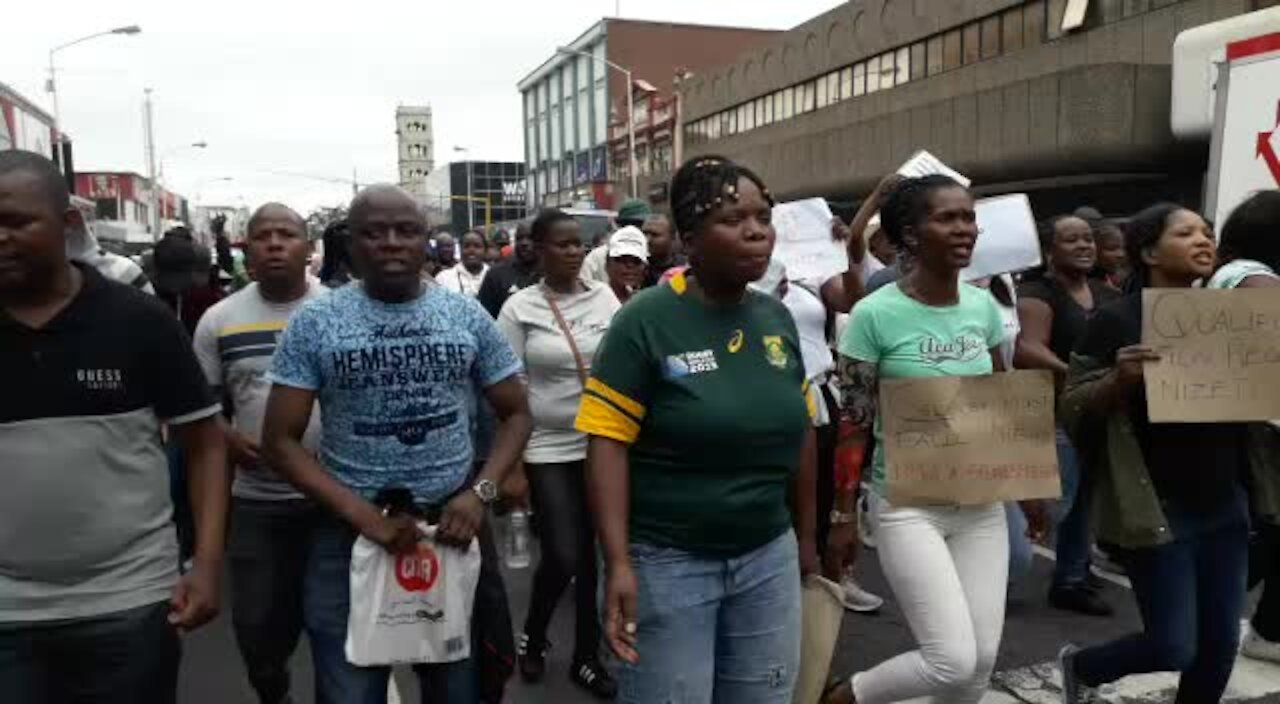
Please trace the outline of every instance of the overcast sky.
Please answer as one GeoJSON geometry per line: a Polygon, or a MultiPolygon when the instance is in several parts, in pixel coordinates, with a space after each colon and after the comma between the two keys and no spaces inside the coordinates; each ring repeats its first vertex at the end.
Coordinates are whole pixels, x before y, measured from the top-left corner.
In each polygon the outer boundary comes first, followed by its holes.
{"type": "MultiPolygon", "coordinates": [[[[75,139],[77,169],[146,171],[142,131],[143,88],[152,87],[158,149],[163,152],[200,140],[210,143],[206,150],[174,150],[165,161],[165,182],[194,202],[253,205],[279,199],[303,211],[349,200],[350,186],[269,174],[281,171],[349,179],[354,168],[361,183],[395,180],[394,106],[429,103],[433,108],[437,168],[452,158],[454,145],[469,147],[473,159],[522,160],[521,111],[517,81],[615,7],[614,0],[359,0],[340,13],[314,3],[273,0],[164,1],[4,0],[4,26],[0,33],[0,80],[52,111],[44,85],[49,48],[85,35],[129,23],[143,26],[141,35],[102,37],[57,54],[62,126],[75,139]]],[[[621,0],[622,16],[631,18],[788,29],[840,3],[836,0],[754,0],[730,4],[715,0],[621,0]]]]}

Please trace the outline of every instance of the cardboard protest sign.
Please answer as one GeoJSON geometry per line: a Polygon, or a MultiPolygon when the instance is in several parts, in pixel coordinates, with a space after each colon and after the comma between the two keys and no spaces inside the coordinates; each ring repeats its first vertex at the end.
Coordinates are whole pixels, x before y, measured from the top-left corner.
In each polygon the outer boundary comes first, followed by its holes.
{"type": "Polygon", "coordinates": [[[983,376],[934,377],[881,380],[880,403],[889,502],[898,506],[973,505],[1026,499],[1055,498],[1061,495],[1055,438],[1055,394],[1051,372],[1022,370],[983,376]]]}
{"type": "Polygon", "coordinates": [[[1022,271],[1039,266],[1043,260],[1036,223],[1026,194],[1011,194],[977,201],[975,205],[979,234],[969,266],[961,271],[961,280],[968,281],[1000,274],[1022,271]]]}
{"type": "Polygon", "coordinates": [[[1142,341],[1161,355],[1161,361],[1145,364],[1144,375],[1149,417],[1154,422],[1264,421],[1280,417],[1280,296],[1271,289],[1206,290],[1202,289],[1144,289],[1142,341]]]}
{"type": "Polygon", "coordinates": [[[832,221],[834,217],[825,200],[819,197],[776,205],[772,212],[772,220],[777,236],[773,257],[785,265],[787,277],[792,280],[822,282],[831,276],[845,272],[849,265],[844,243],[832,239],[832,221]]]}
{"type": "Polygon", "coordinates": [[[928,151],[919,150],[900,167],[897,173],[902,176],[910,178],[916,178],[931,175],[943,175],[951,178],[967,188],[971,185],[971,180],[948,166],[928,151]]]}

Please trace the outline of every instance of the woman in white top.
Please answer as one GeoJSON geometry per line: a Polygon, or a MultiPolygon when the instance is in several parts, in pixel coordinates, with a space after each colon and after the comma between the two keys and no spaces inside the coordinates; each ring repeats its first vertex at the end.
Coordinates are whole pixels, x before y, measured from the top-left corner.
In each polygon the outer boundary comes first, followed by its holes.
{"type": "MultiPolygon", "coordinates": [[[[1205,287],[1221,289],[1280,287],[1280,191],[1263,191],[1254,195],[1232,211],[1221,232],[1219,250],[1220,266],[1205,287]]],[[[1280,663],[1280,537],[1274,529],[1263,524],[1263,535],[1268,567],[1260,577],[1266,581],[1263,592],[1242,645],[1242,653],[1251,658],[1280,663]]],[[[1272,424],[1280,426],[1279,419],[1272,424]]]]}
{"type": "Polygon", "coordinates": [[[577,221],[559,210],[544,210],[532,224],[532,238],[543,271],[543,283],[520,290],[506,301],[497,320],[499,327],[525,365],[534,429],[523,456],[541,541],[541,559],[535,571],[530,608],[517,648],[523,679],[538,682],[545,673],[546,633],[554,608],[571,580],[575,580],[576,628],[571,680],[600,698],[615,697],[617,685],[598,659],[600,631],[596,602],[597,567],[593,527],[586,500],[584,475],[588,438],[573,427],[592,357],[620,304],[608,284],[582,279],[583,251],[577,221]]]}
{"type": "Polygon", "coordinates": [[[487,243],[485,236],[480,231],[472,230],[463,234],[461,241],[461,262],[438,273],[435,277],[436,282],[449,289],[472,298],[476,298],[489,268],[484,259],[487,243]]]}

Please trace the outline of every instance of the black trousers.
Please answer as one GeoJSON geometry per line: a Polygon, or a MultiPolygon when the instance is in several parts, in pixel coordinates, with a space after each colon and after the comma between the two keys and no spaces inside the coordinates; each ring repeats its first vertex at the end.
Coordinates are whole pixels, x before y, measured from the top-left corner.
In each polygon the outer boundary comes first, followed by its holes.
{"type": "Polygon", "coordinates": [[[575,581],[575,607],[576,617],[574,661],[594,660],[597,656],[601,632],[596,602],[597,572],[594,531],[586,499],[584,460],[567,463],[543,464],[526,464],[532,502],[538,527],[541,547],[541,558],[535,571],[531,602],[524,629],[534,648],[540,648],[545,641],[547,628],[559,598],[571,580],[575,581]]]}
{"type": "Polygon", "coordinates": [[[1264,525],[1260,527],[1258,543],[1254,550],[1251,585],[1260,579],[1264,582],[1262,595],[1251,621],[1252,627],[1259,636],[1270,642],[1280,642],[1280,527],[1264,525]]]}
{"type": "Polygon", "coordinates": [[[303,627],[303,588],[312,532],[322,515],[312,503],[302,499],[277,501],[233,498],[228,545],[232,625],[250,683],[262,704],[275,704],[284,700],[290,689],[289,660],[298,643],[303,627]]]}
{"type": "Polygon", "coordinates": [[[826,385],[822,385],[820,389],[822,398],[826,406],[830,420],[827,425],[815,427],[817,453],[816,522],[817,531],[816,544],[820,557],[825,549],[830,529],[830,513],[834,506],[835,495],[834,478],[835,457],[838,438],[838,422],[840,410],[826,385]]]}
{"type": "Polygon", "coordinates": [[[125,611],[81,619],[0,624],[0,701],[27,704],[171,704],[175,703],[181,645],[177,631],[168,623],[169,603],[165,601],[125,611]]]}

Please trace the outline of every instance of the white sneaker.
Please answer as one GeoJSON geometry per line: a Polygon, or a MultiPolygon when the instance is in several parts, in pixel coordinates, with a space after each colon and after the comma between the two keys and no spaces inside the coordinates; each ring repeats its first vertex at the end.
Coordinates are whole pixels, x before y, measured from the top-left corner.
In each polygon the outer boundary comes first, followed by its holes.
{"type": "Polygon", "coordinates": [[[878,611],[884,604],[884,599],[864,589],[850,576],[846,576],[841,582],[842,592],[842,605],[848,610],[861,613],[870,613],[878,611]]]}
{"type": "Polygon", "coordinates": [[[1259,636],[1250,626],[1244,638],[1240,652],[1245,656],[1253,659],[1276,663],[1280,663],[1280,643],[1269,641],[1259,636]]]}

